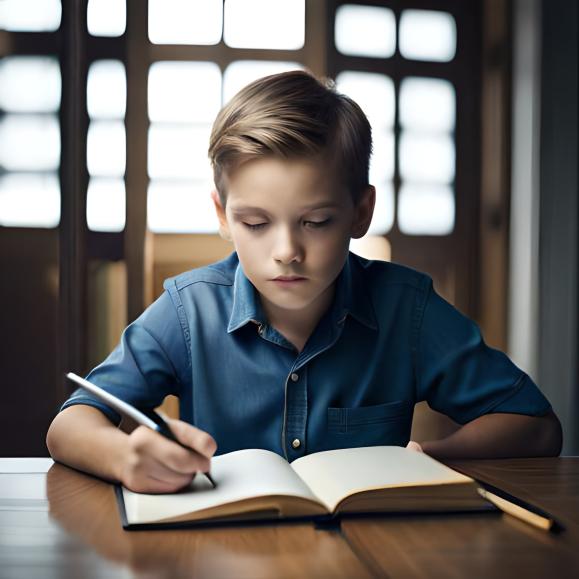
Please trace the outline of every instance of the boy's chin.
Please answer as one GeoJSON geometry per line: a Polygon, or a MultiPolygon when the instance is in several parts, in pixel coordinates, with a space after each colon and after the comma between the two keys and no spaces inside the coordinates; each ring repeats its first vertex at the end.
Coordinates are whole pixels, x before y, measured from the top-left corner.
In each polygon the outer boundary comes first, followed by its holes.
{"type": "Polygon", "coordinates": [[[320,297],[319,295],[313,296],[297,296],[287,295],[283,296],[277,295],[266,295],[262,295],[272,306],[281,310],[284,310],[290,313],[292,312],[297,314],[314,306],[314,305],[320,297]]]}

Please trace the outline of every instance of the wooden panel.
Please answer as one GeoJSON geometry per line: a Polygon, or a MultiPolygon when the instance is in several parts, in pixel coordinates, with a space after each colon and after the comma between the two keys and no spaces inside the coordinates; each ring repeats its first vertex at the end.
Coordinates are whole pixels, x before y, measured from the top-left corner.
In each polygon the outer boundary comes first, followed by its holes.
{"type": "Polygon", "coordinates": [[[60,349],[59,372],[63,379],[58,382],[59,395],[62,399],[74,389],[64,379],[65,372],[72,371],[82,374],[87,370],[86,347],[86,229],[86,195],[88,183],[88,172],[86,164],[86,150],[88,123],[86,108],[86,90],[87,68],[85,45],[86,4],[71,0],[63,0],[60,59],[62,72],[62,95],[60,115],[62,148],[60,171],[61,201],[61,218],[59,228],[60,317],[59,334],[60,349]]]}
{"type": "Polygon", "coordinates": [[[504,351],[506,347],[508,261],[508,247],[510,183],[510,60],[511,56],[509,35],[510,31],[508,4],[505,0],[484,0],[482,97],[481,205],[480,218],[480,298],[479,319],[485,339],[489,345],[504,351]]]}
{"type": "Polygon", "coordinates": [[[0,305],[0,326],[2,333],[2,346],[0,350],[0,367],[2,371],[2,381],[0,411],[0,456],[47,456],[44,440],[47,429],[61,401],[59,395],[62,382],[58,378],[58,232],[54,230],[42,230],[11,228],[0,228],[0,305]]]}
{"type": "Polygon", "coordinates": [[[127,323],[127,292],[126,267],[124,261],[111,262],[104,260],[91,260],[88,265],[87,280],[88,296],[88,331],[87,350],[88,366],[92,368],[104,360],[119,341],[121,334],[127,323]]]}
{"type": "Polygon", "coordinates": [[[146,169],[147,165],[147,139],[148,129],[147,98],[147,84],[149,60],[149,44],[147,32],[147,11],[140,0],[128,0],[127,5],[126,58],[127,84],[126,136],[127,149],[126,186],[126,222],[124,238],[124,253],[127,264],[127,281],[128,291],[127,318],[129,322],[137,318],[151,300],[151,278],[150,271],[151,263],[150,248],[147,229],[147,196],[148,178],[146,169]]]}
{"type": "Polygon", "coordinates": [[[224,240],[219,235],[201,234],[158,234],[153,236],[152,242],[153,252],[153,294],[156,299],[163,291],[163,281],[167,278],[191,269],[205,266],[225,258],[234,250],[232,243],[224,240]]]}

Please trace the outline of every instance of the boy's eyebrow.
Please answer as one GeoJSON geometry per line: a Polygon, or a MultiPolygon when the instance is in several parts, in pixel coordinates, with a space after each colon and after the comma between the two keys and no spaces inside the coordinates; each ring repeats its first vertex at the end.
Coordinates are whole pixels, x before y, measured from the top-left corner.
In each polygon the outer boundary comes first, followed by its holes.
{"type": "Polygon", "coordinates": [[[337,208],[341,206],[341,204],[334,201],[321,201],[304,207],[304,209],[308,210],[312,210],[324,208],[337,208]]]}
{"type": "MultiPolygon", "coordinates": [[[[253,206],[232,206],[231,209],[232,213],[237,214],[256,213],[269,214],[268,211],[261,207],[253,206]]],[[[332,201],[323,201],[302,207],[305,211],[310,211],[323,208],[326,209],[337,208],[341,206],[339,203],[332,201]]]]}

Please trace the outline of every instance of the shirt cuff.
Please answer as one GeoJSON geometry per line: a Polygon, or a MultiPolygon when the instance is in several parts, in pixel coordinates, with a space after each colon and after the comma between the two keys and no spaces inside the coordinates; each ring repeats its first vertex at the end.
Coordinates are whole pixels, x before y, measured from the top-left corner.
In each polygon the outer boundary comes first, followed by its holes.
{"type": "Polygon", "coordinates": [[[74,396],[68,399],[61,407],[59,411],[60,412],[68,407],[80,404],[88,405],[97,409],[103,413],[117,428],[120,424],[122,419],[121,415],[103,403],[88,396],[81,395],[79,396],[74,396]]]}
{"type": "Polygon", "coordinates": [[[523,374],[514,387],[514,391],[498,402],[486,410],[483,414],[494,413],[511,413],[528,415],[533,416],[542,416],[546,414],[551,410],[552,406],[536,385],[527,374],[523,374]]]}

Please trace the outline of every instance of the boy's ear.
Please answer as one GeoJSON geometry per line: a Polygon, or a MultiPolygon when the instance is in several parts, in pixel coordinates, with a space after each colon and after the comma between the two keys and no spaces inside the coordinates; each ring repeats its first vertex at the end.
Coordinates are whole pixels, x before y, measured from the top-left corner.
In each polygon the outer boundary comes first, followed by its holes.
{"type": "Polygon", "coordinates": [[[354,209],[354,219],[352,225],[352,230],[351,237],[356,239],[364,236],[367,232],[371,223],[375,205],[376,193],[374,185],[369,185],[361,195],[354,209]]]}
{"type": "Polygon", "coordinates": [[[231,237],[225,214],[225,210],[222,205],[218,192],[215,189],[211,191],[211,197],[215,207],[217,216],[219,221],[219,233],[222,238],[228,241],[231,241],[231,237]]]}

